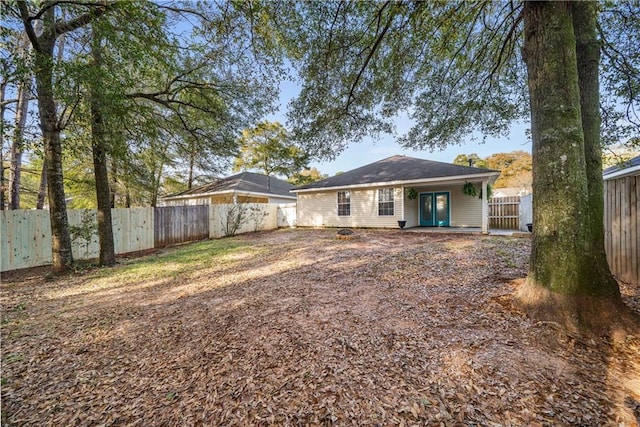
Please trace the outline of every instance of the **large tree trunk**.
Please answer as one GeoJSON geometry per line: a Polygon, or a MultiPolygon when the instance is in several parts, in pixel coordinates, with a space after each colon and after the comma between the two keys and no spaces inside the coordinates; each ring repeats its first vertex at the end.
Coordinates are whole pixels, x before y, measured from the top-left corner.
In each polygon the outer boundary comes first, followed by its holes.
{"type": "Polygon", "coordinates": [[[111,169],[110,192],[110,205],[112,209],[116,207],[116,195],[118,183],[117,172],[117,165],[115,160],[112,156],[111,161],[111,169]]]}
{"type": "Polygon", "coordinates": [[[587,253],[590,257],[587,267],[591,269],[589,276],[597,279],[587,283],[592,287],[590,294],[619,297],[619,288],[609,269],[604,248],[604,194],[602,174],[602,153],[600,137],[601,127],[599,84],[600,42],[598,41],[596,28],[597,2],[573,2],[571,11],[574,32],[576,39],[576,53],[581,105],[581,118],[584,137],[585,159],[588,195],[588,230],[591,234],[589,238],[590,246],[587,253]]]}
{"type": "Polygon", "coordinates": [[[47,186],[47,167],[46,156],[43,160],[39,187],[36,204],[36,209],[40,210],[44,208],[45,198],[46,200],[47,186]]]}
{"type": "MultiPolygon", "coordinates": [[[[5,192],[6,192],[5,185],[4,149],[4,145],[0,145],[0,210],[4,210],[6,205],[5,192]]],[[[4,100],[5,102],[5,97],[7,84],[7,80],[3,77],[0,83],[0,135],[4,135],[5,112],[6,110],[4,100]]]]}
{"type": "Polygon", "coordinates": [[[621,302],[618,288],[609,286],[611,278],[608,271],[592,268],[594,245],[591,238],[598,232],[592,229],[585,158],[585,141],[581,111],[581,101],[575,39],[569,2],[526,2],[524,9],[525,34],[524,53],[528,74],[530,97],[533,150],[533,212],[534,230],[530,268],[526,283],[518,292],[519,299],[532,316],[558,322],[573,330],[589,330],[607,326],[621,302]]]}
{"type": "Polygon", "coordinates": [[[73,262],[64,188],[62,161],[62,151],[56,106],[53,91],[53,52],[55,40],[54,23],[54,8],[50,8],[43,15],[44,24],[43,35],[38,38],[39,45],[35,53],[35,77],[41,126],[44,144],[44,156],[47,167],[47,175],[48,193],[52,239],[52,247],[53,269],[54,273],[62,273],[68,270],[73,262]]]}
{"type": "Polygon", "coordinates": [[[188,189],[191,189],[193,184],[193,173],[195,165],[195,155],[197,155],[193,152],[191,152],[189,156],[190,158],[189,164],[188,181],[188,189]]]}
{"type": "MultiPolygon", "coordinates": [[[[10,162],[9,185],[9,209],[20,209],[20,196],[22,157],[24,149],[24,131],[26,123],[31,85],[31,76],[27,76],[19,85],[18,90],[18,101],[15,119],[15,125],[10,153],[11,158],[10,162]]],[[[26,46],[25,46],[22,54],[26,56],[26,46]]],[[[24,43],[29,43],[25,39],[24,43]]]]}
{"type": "Polygon", "coordinates": [[[100,250],[100,265],[111,266],[115,264],[115,251],[112,225],[111,204],[107,160],[108,146],[106,142],[102,108],[101,109],[102,86],[100,82],[100,68],[102,63],[101,54],[101,42],[94,30],[92,44],[93,67],[98,70],[96,78],[91,82],[91,113],[92,149],[97,200],[97,215],[100,250]]]}

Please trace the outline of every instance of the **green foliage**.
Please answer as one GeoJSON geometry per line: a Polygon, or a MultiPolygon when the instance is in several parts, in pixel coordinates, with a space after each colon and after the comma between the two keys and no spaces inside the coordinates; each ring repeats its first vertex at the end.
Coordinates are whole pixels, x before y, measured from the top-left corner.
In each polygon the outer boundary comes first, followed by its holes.
{"type": "Polygon", "coordinates": [[[640,137],[640,51],[637,45],[637,41],[640,37],[640,8],[637,0],[625,0],[613,1],[607,0],[600,3],[600,12],[598,18],[598,25],[599,35],[602,43],[600,68],[601,76],[600,80],[601,90],[606,96],[602,98],[600,104],[602,115],[602,141],[604,146],[627,142],[640,137]]]}
{"type": "Polygon", "coordinates": [[[523,187],[527,188],[531,187],[532,181],[532,155],[524,151],[520,150],[507,153],[495,153],[483,159],[474,153],[468,155],[464,154],[460,154],[455,158],[453,163],[465,166],[469,165],[469,160],[472,160],[472,166],[482,168],[497,170],[502,173],[495,183],[495,188],[518,187],[523,187]]]}
{"type": "MultiPolygon", "coordinates": [[[[491,184],[487,184],[487,199],[490,199],[493,195],[493,188],[491,184]]],[[[478,198],[482,199],[482,189],[479,191],[478,198]]]]}
{"type": "Polygon", "coordinates": [[[475,167],[480,168],[488,168],[486,161],[478,156],[476,153],[473,153],[468,155],[464,154],[457,155],[453,162],[453,163],[458,165],[475,167]]]}
{"type": "Polygon", "coordinates": [[[532,166],[533,160],[531,154],[524,151],[515,151],[507,153],[496,153],[489,156],[485,159],[487,168],[501,171],[500,177],[495,181],[495,188],[516,187],[530,187],[532,182],[532,166]]]}
{"type": "Polygon", "coordinates": [[[469,182],[466,182],[463,186],[462,190],[463,194],[467,195],[468,196],[474,197],[478,195],[478,191],[475,187],[473,183],[469,182]]]}
{"type": "Polygon", "coordinates": [[[80,223],[76,225],[70,225],[69,230],[72,241],[77,242],[84,245],[85,249],[85,254],[88,254],[90,244],[95,236],[97,236],[97,224],[95,214],[92,210],[87,209],[82,212],[80,223]]]}
{"type": "Polygon", "coordinates": [[[320,181],[329,177],[329,175],[321,173],[316,167],[309,169],[305,169],[294,175],[287,180],[294,185],[299,186],[307,185],[316,182],[320,181]]]}
{"type": "Polygon", "coordinates": [[[414,188],[408,188],[406,191],[407,198],[411,200],[415,200],[418,196],[417,190],[414,188]]]}
{"type": "MultiPolygon", "coordinates": [[[[466,182],[462,188],[462,193],[468,196],[474,197],[478,195],[478,198],[482,199],[482,189],[478,190],[472,182],[466,182]]],[[[493,189],[491,184],[487,184],[487,199],[491,198],[493,194],[493,189]]]]}
{"type": "MultiPolygon", "coordinates": [[[[91,119],[89,102],[91,90],[99,94],[99,107],[103,117],[111,180],[117,204],[149,205],[172,189],[162,189],[167,173],[187,184],[216,175],[225,169],[237,151],[237,133],[273,110],[279,83],[283,77],[282,53],[259,6],[250,7],[242,2],[220,4],[208,2],[166,4],[118,1],[109,3],[104,14],[61,38],[54,52],[54,96],[60,108],[65,161],[73,164],[64,185],[75,207],[95,206],[93,172],[91,156],[91,119]],[[94,66],[92,34],[100,41],[101,67],[94,66]]],[[[6,9],[2,8],[3,19],[2,36],[12,48],[17,45],[20,23],[17,3],[11,3],[6,9]]],[[[68,21],[101,6],[97,4],[71,1],[51,4],[57,15],[68,21]]],[[[15,81],[31,71],[32,65],[14,55],[3,56],[2,64],[15,81]]],[[[26,2],[30,13],[35,15],[42,4],[38,2],[26,2]]],[[[42,151],[35,143],[30,149],[42,151]]]]}
{"type": "MultiPolygon", "coordinates": [[[[408,115],[414,126],[398,140],[402,146],[418,149],[441,148],[451,144],[462,144],[473,131],[479,131],[482,137],[504,135],[511,121],[530,117],[526,70],[522,62],[523,2],[362,2],[300,2],[286,9],[287,2],[270,2],[269,6],[282,22],[294,22],[279,28],[293,62],[299,70],[303,81],[301,94],[291,102],[292,135],[313,154],[332,159],[349,144],[367,137],[394,132],[397,115],[408,115]]],[[[639,134],[640,56],[635,42],[640,36],[637,1],[608,2],[601,15],[601,31],[605,42],[603,68],[603,107],[611,114],[605,116],[605,125],[612,124],[610,139],[628,139],[631,133],[639,134]]]]}
{"type": "Polygon", "coordinates": [[[473,130],[479,129],[485,135],[503,134],[512,120],[526,116],[526,79],[517,54],[519,50],[520,4],[453,2],[302,2],[289,12],[296,22],[303,22],[303,28],[286,28],[285,33],[295,52],[301,55],[298,63],[303,80],[302,93],[290,104],[294,135],[314,153],[331,159],[349,143],[368,136],[394,131],[397,114],[408,114],[415,126],[399,139],[402,145],[419,149],[443,147],[452,143],[458,143],[473,130]]]}
{"type": "Polygon", "coordinates": [[[290,143],[288,132],[280,123],[264,121],[253,128],[243,130],[239,143],[240,147],[240,152],[234,163],[234,171],[257,169],[266,175],[280,175],[291,177],[308,167],[309,156],[294,145],[290,143]]]}

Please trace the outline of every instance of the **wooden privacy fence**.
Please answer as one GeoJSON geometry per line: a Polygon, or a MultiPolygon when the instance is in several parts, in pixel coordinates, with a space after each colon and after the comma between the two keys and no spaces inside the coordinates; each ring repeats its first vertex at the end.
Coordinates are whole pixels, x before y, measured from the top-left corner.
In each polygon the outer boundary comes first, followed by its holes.
{"type": "Polygon", "coordinates": [[[616,178],[604,181],[605,210],[604,214],[605,224],[605,247],[608,263],[613,274],[623,281],[634,284],[640,285],[640,194],[640,175],[616,178]]]}
{"type": "Polygon", "coordinates": [[[510,197],[501,197],[491,198],[488,203],[489,207],[489,228],[496,229],[518,230],[520,227],[520,196],[512,196],[510,197]]]}
{"type": "MultiPolygon", "coordinates": [[[[5,271],[51,264],[52,258],[51,233],[49,211],[45,210],[9,210],[0,212],[0,271],[5,271]]],[[[144,250],[154,248],[153,227],[153,208],[132,208],[130,209],[112,209],[112,218],[115,252],[119,254],[144,250]]],[[[99,245],[96,230],[88,241],[81,239],[74,239],[72,247],[74,259],[87,259],[99,257],[99,245]]],[[[67,210],[69,226],[79,226],[85,216],[93,223],[96,223],[96,210],[67,210]]]]}
{"type": "Polygon", "coordinates": [[[199,205],[197,206],[182,206],[160,207],[155,208],[154,237],[154,247],[160,247],[178,243],[205,239],[209,237],[209,205],[199,205]]]}
{"type": "MultiPolygon", "coordinates": [[[[116,254],[122,254],[155,248],[178,243],[225,236],[231,205],[206,205],[204,206],[179,206],[151,208],[112,209],[113,234],[116,254]]],[[[46,265],[52,262],[51,234],[49,212],[45,210],[10,210],[0,212],[0,271],[5,271],[46,265]]],[[[295,226],[295,205],[283,205],[284,212],[279,213],[280,207],[274,204],[243,204],[245,209],[241,222],[235,232],[240,233],[278,228],[278,218],[284,218],[281,226],[295,226]]],[[[80,227],[84,223],[94,228],[88,241],[82,238],[73,239],[72,247],[74,259],[90,259],[99,257],[99,244],[97,234],[95,210],[68,210],[69,225],[80,227]]]]}

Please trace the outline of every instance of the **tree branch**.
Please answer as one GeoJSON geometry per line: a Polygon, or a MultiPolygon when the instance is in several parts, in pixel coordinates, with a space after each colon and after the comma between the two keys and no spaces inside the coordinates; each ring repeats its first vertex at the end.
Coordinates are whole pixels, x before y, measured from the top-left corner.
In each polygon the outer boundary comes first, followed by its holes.
{"type": "MultiPolygon", "coordinates": [[[[358,73],[355,80],[350,89],[345,110],[348,111],[350,107],[355,100],[355,91],[359,83],[359,82],[367,68],[369,63],[373,57],[389,29],[392,21],[392,17],[387,20],[381,32],[377,37],[358,73]]],[[[383,10],[391,3],[387,1],[378,12],[378,16],[381,18],[383,10]]]]}
{"type": "Polygon", "coordinates": [[[26,2],[23,0],[17,2],[18,6],[21,20],[22,20],[26,33],[32,45],[36,51],[40,51],[40,45],[39,40],[31,23],[31,17],[30,17],[26,2]]]}

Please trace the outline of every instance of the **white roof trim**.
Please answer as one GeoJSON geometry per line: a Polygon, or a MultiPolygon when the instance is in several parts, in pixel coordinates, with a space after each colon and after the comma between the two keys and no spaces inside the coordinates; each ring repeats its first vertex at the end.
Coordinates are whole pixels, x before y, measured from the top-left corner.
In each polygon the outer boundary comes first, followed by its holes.
{"type": "Polygon", "coordinates": [[[636,172],[640,172],[640,165],[636,165],[625,169],[620,170],[607,174],[603,176],[603,180],[608,180],[625,176],[630,175],[635,175],[636,172]]]}
{"type": "Polygon", "coordinates": [[[165,197],[161,200],[176,200],[196,198],[204,198],[219,195],[232,194],[252,196],[262,196],[272,198],[284,198],[296,200],[296,196],[257,192],[248,191],[226,190],[223,191],[219,191],[203,193],[174,196],[165,197]]]}
{"type": "Polygon", "coordinates": [[[311,192],[332,191],[340,189],[367,188],[385,186],[397,186],[436,183],[453,182],[486,178],[490,181],[495,181],[500,174],[500,172],[490,172],[490,173],[463,175],[459,175],[431,178],[427,178],[415,180],[401,180],[381,182],[356,184],[341,186],[301,189],[294,189],[290,191],[294,193],[311,192]]]}

